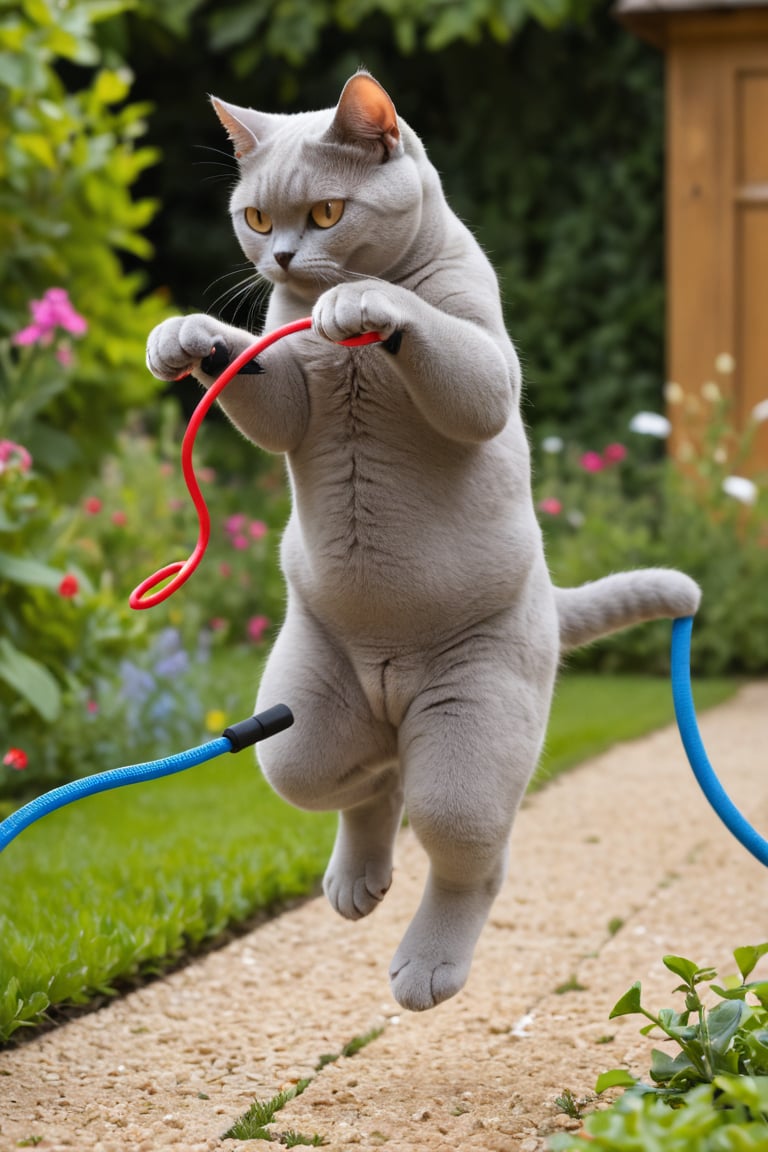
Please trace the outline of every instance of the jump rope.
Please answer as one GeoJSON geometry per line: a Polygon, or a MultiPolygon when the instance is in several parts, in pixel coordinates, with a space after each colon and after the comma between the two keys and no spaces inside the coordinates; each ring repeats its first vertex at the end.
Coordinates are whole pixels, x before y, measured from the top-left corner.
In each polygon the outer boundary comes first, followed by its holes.
{"type": "MultiPolygon", "coordinates": [[[[0,823],[0,853],[26,828],[46,815],[81,798],[131,784],[160,778],[200,765],[223,754],[236,752],[291,727],[294,719],[289,707],[282,703],[227,728],[220,737],[195,748],[165,758],[118,768],[77,779],[35,798],[0,823]]],[[[193,467],[193,449],[198,431],[207,412],[233,378],[240,373],[259,372],[257,357],[274,343],[290,335],[313,327],[309,316],[276,329],[254,342],[221,371],[192,414],[182,442],[181,458],[183,475],[198,516],[198,540],[189,558],[166,565],[140,583],[129,596],[129,605],[136,610],[152,608],[176,592],[199,566],[210,540],[210,515],[193,467]]],[[[768,866],[768,841],[757,832],[729,798],[712,767],[700,734],[692,692],[690,663],[693,616],[673,620],[671,648],[671,684],[676,717],[684,749],[696,779],[710,805],[734,837],[761,863],[768,866]]],[[[380,344],[394,352],[392,342],[374,331],[338,342],[349,347],[380,344]]],[[[225,350],[214,345],[203,365],[217,369],[225,350]]]]}

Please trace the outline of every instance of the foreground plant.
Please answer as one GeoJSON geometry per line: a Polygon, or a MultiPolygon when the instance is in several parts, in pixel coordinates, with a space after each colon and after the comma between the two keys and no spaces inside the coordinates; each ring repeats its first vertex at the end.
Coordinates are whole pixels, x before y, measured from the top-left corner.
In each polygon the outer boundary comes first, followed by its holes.
{"type": "Polygon", "coordinates": [[[716,970],[672,954],[663,958],[665,967],[682,981],[673,991],[684,996],[683,1011],[663,1007],[655,1014],[643,1005],[641,983],[635,982],[614,1007],[609,1018],[638,1014],[650,1021],[641,1031],[643,1035],[661,1034],[679,1050],[673,1055],[659,1049],[652,1049],[649,1085],[620,1067],[598,1077],[596,1092],[618,1087],[629,1089],[611,1108],[588,1115],[581,1133],[554,1136],[549,1147],[560,1152],[583,1148],[585,1139],[601,1149],[631,1152],[652,1148],[659,1152],[724,1152],[768,1148],[768,980],[749,980],[760,959],[768,952],[768,943],[737,948],[733,954],[740,975],[725,980],[725,986],[715,985],[716,970]],[[705,983],[720,1000],[709,1009],[700,996],[700,986],[705,983]]]}

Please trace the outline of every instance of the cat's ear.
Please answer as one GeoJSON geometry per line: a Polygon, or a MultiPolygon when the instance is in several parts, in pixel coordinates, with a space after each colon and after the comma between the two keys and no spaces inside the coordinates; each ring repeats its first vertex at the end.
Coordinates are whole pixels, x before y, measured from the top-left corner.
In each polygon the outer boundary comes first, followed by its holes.
{"type": "Polygon", "coordinates": [[[264,138],[269,135],[274,128],[273,121],[279,117],[266,113],[261,113],[254,110],[231,105],[211,95],[211,102],[220,121],[227,132],[234,149],[235,157],[239,160],[252,154],[264,138]]]}
{"type": "Polygon", "coordinates": [[[332,124],[325,138],[335,143],[348,143],[363,147],[368,150],[382,152],[382,158],[387,159],[402,154],[403,148],[396,110],[388,94],[370,74],[361,70],[348,80],[342,92],[332,124]]]}

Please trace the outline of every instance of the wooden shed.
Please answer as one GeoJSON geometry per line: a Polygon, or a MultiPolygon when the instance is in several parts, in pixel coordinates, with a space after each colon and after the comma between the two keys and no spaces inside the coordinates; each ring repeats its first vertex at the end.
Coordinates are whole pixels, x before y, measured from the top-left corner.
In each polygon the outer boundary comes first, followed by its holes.
{"type": "MultiPolygon", "coordinates": [[[[715,379],[730,390],[735,421],[742,427],[756,403],[768,398],[768,0],[620,0],[615,13],[631,30],[666,53],[666,154],[667,376],[688,392],[699,393],[704,382],[715,379]],[[715,365],[722,353],[732,357],[735,365],[731,374],[716,373],[715,365]]],[[[760,427],[751,467],[768,468],[768,421],[760,427]]],[[[675,422],[676,410],[670,406],[669,416],[675,422]]]]}

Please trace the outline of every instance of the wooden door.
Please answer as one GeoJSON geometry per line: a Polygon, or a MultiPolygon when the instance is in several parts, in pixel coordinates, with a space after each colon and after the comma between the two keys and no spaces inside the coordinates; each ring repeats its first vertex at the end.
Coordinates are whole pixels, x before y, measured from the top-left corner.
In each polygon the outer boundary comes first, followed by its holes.
{"type": "MultiPolygon", "coordinates": [[[[706,15],[689,15],[667,24],[667,147],[668,375],[688,394],[700,399],[703,384],[714,380],[732,396],[734,420],[743,428],[756,404],[768,397],[768,12],[759,10],[706,15]],[[734,360],[733,372],[717,371],[724,354],[734,360]]],[[[768,421],[760,426],[750,468],[768,468],[768,421]]],[[[678,446],[681,437],[679,408],[670,408],[678,446]]]]}

